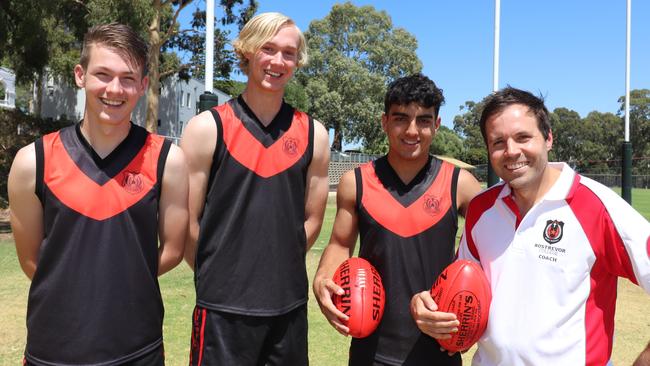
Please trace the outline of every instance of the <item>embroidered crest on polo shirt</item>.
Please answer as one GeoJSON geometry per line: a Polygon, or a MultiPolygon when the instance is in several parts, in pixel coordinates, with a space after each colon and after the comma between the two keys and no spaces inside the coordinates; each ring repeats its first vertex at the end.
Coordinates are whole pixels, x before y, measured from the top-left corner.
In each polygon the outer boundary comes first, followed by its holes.
{"type": "Polygon", "coordinates": [[[567,249],[560,244],[558,245],[554,245],[561,241],[563,234],[563,230],[564,222],[557,220],[547,220],[543,233],[543,238],[548,244],[535,243],[534,247],[537,251],[538,259],[545,261],[556,263],[561,263],[561,258],[567,256],[567,249]]]}
{"type": "Polygon", "coordinates": [[[562,239],[564,222],[556,220],[547,220],[547,222],[544,230],[543,235],[544,240],[550,244],[554,244],[558,242],[562,239]]]}
{"type": "Polygon", "coordinates": [[[288,137],[284,139],[283,146],[283,150],[286,154],[290,156],[294,156],[297,154],[299,141],[295,138],[288,137]]]}
{"type": "Polygon", "coordinates": [[[143,182],[142,175],[138,172],[128,171],[124,171],[123,178],[121,184],[126,191],[133,194],[136,194],[142,191],[143,187],[143,182]]]}
{"type": "Polygon", "coordinates": [[[426,195],[424,196],[423,205],[423,210],[428,214],[432,216],[434,216],[438,214],[440,210],[439,205],[440,207],[440,202],[438,198],[432,195],[426,195]]]}

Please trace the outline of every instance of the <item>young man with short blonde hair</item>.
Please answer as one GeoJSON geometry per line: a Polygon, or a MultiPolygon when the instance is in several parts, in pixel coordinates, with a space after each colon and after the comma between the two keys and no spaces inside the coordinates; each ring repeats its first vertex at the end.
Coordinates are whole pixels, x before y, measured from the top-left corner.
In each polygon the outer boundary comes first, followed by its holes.
{"type": "Polygon", "coordinates": [[[192,118],[184,133],[181,145],[188,158],[190,170],[190,235],[187,243],[186,260],[194,268],[197,299],[193,322],[191,365],[307,365],[307,286],[305,255],[320,231],[328,192],[327,170],[329,157],[328,134],[321,124],[283,101],[284,90],[296,69],[307,60],[304,37],[291,19],[279,13],[263,13],[246,23],[234,45],[242,68],[248,77],[245,91],[235,99],[192,118]]]}

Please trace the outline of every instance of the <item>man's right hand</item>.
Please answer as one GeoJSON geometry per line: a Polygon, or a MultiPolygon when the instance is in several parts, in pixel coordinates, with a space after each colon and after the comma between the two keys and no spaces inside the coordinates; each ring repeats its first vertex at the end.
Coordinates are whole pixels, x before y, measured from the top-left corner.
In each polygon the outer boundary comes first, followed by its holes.
{"type": "Polygon", "coordinates": [[[349,335],[349,329],[345,324],[349,318],[349,317],[337,309],[332,300],[332,295],[343,295],[344,292],[342,288],[335,283],[332,279],[321,277],[314,280],[313,291],[321,311],[333,327],[341,334],[347,336],[349,335]]]}
{"type": "Polygon", "coordinates": [[[438,307],[428,291],[424,291],[413,295],[411,302],[411,314],[419,329],[424,333],[436,339],[447,339],[451,338],[451,334],[458,331],[459,322],[454,313],[449,313],[437,311],[438,307]]]}

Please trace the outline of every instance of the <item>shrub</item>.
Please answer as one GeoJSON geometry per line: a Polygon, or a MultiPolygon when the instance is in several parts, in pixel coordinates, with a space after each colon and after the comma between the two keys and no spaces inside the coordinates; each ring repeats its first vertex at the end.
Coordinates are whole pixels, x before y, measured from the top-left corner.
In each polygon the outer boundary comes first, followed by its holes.
{"type": "Polygon", "coordinates": [[[7,180],[11,165],[15,156],[19,149],[31,143],[39,137],[43,135],[57,130],[65,126],[72,124],[74,122],[64,119],[55,120],[51,118],[40,118],[25,114],[18,110],[12,110],[0,109],[0,178],[0,207],[5,209],[8,205],[7,180]]]}

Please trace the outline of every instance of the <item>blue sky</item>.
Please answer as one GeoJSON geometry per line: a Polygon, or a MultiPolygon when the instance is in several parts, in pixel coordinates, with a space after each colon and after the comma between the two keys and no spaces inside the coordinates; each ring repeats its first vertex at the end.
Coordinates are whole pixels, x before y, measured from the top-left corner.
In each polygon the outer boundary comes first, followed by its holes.
{"type": "MultiPolygon", "coordinates": [[[[583,117],[591,111],[616,112],[619,106],[617,99],[625,93],[625,36],[626,0],[555,0],[537,1],[501,0],[501,44],[499,86],[511,85],[545,95],[548,108],[565,107],[575,110],[583,117]]],[[[375,0],[371,1],[351,1],[356,5],[372,5],[378,10],[384,10],[391,16],[394,26],[406,29],[417,38],[419,45],[417,52],[423,64],[423,72],[437,83],[444,91],[446,103],[441,110],[443,124],[451,127],[461,105],[467,100],[479,101],[492,90],[494,0],[414,1],[375,0]]],[[[631,88],[650,88],[650,0],[632,0],[631,88]]],[[[312,20],[321,19],[327,15],[335,1],[283,0],[259,0],[259,12],[279,11],[293,18],[301,29],[306,30],[312,20]]],[[[204,0],[196,3],[204,7],[204,0]]]]}

